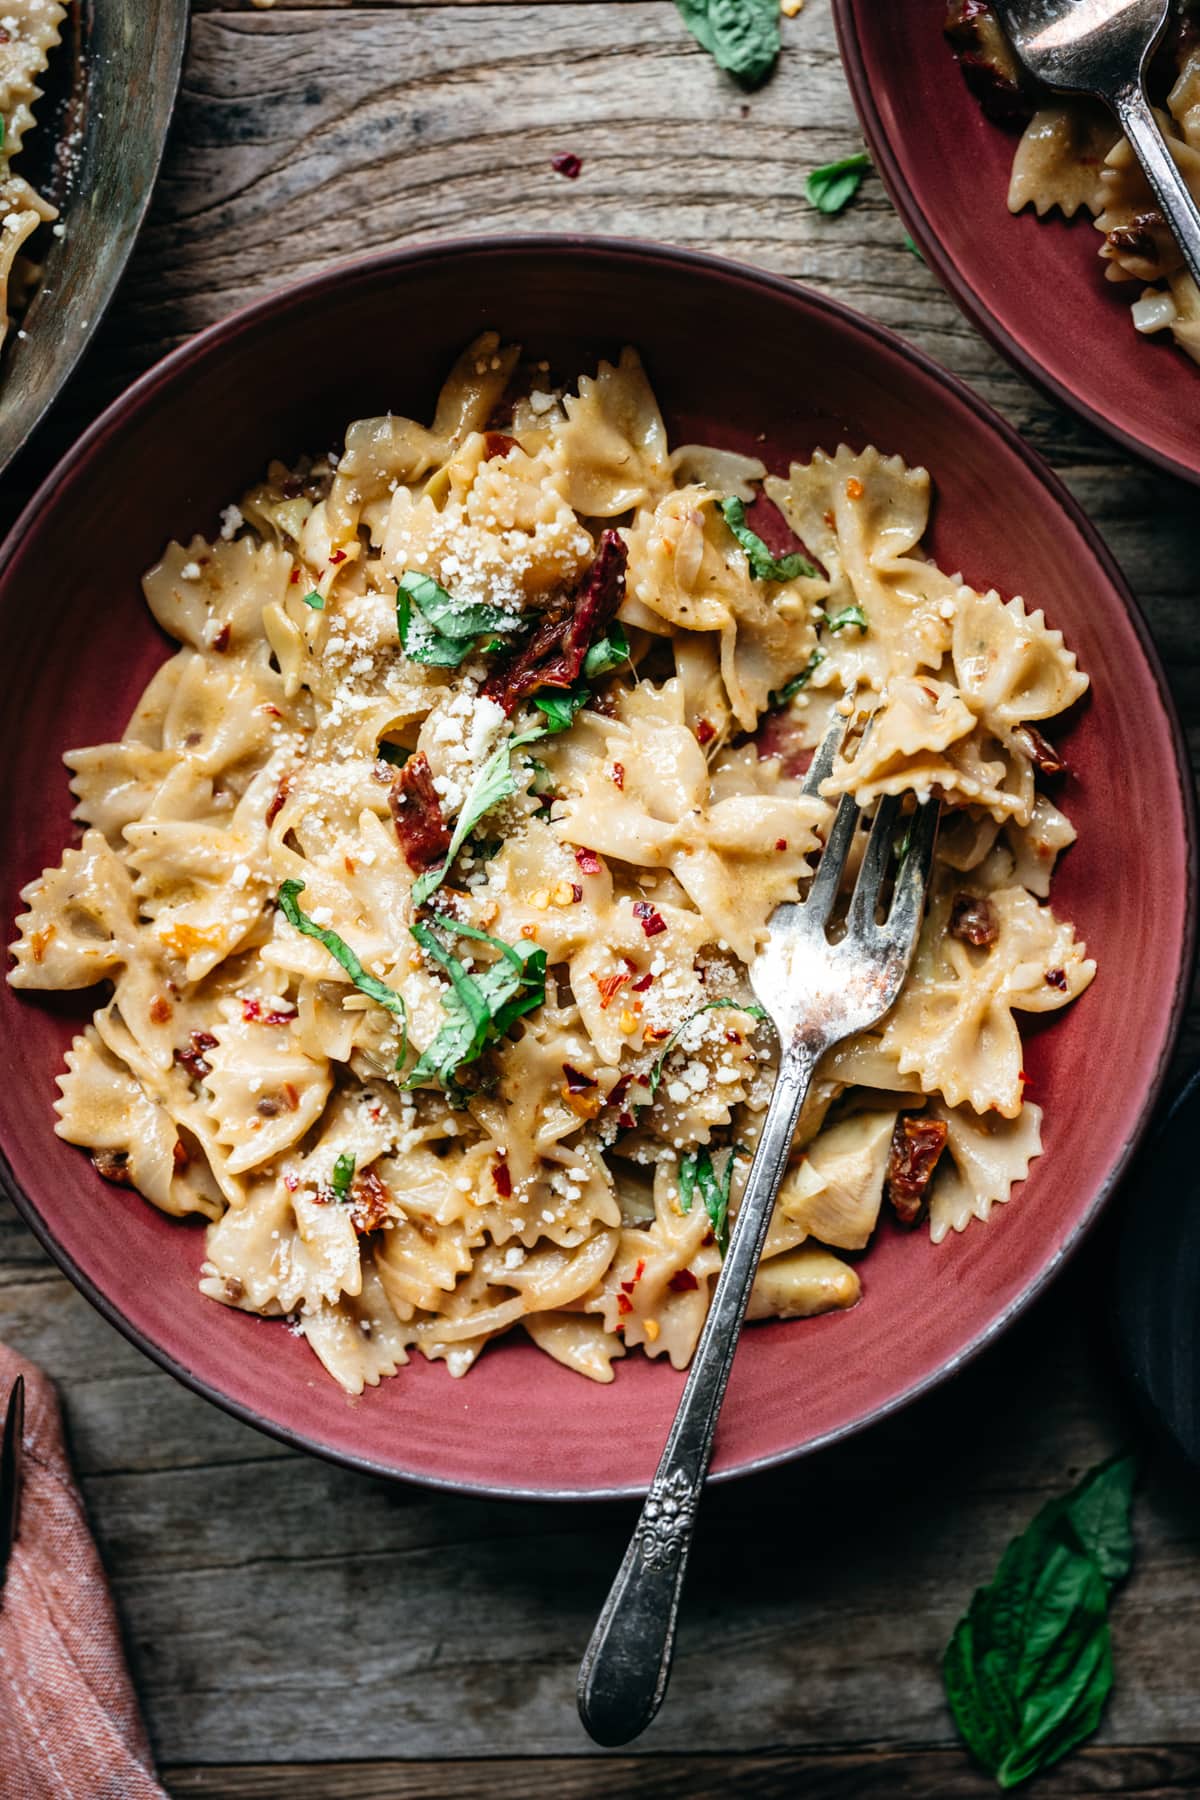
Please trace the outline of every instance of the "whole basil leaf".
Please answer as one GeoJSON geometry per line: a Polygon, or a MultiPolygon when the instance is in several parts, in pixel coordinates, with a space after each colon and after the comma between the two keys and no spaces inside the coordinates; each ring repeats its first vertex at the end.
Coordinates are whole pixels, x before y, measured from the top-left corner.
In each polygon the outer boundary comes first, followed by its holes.
{"type": "Polygon", "coordinates": [[[776,558],[759,535],[745,523],[745,504],[734,495],[721,501],[721,510],[732,533],[747,557],[752,576],[759,580],[790,581],[799,576],[815,577],[818,571],[802,553],[797,552],[776,558]]]}
{"type": "Polygon", "coordinates": [[[559,693],[545,691],[537,692],[532,696],[534,703],[546,718],[546,731],[553,736],[570,728],[576,715],[590,700],[591,694],[589,688],[583,687],[559,693]]]}
{"type": "Polygon", "coordinates": [[[778,0],[675,0],[679,11],[690,31],[720,66],[747,88],[761,84],[773,67],[780,49],[778,0]]]}
{"type": "Polygon", "coordinates": [[[948,1647],[943,1666],[947,1696],[959,1730],[973,1755],[1007,1790],[1059,1759],[1095,1729],[1112,1685],[1113,1671],[1107,1612],[1113,1585],[1129,1571],[1132,1553],[1130,1514],[1135,1465],[1131,1457],[1116,1457],[1094,1469],[1067,1495],[1050,1501],[1005,1551],[992,1582],[975,1594],[948,1647]]]}
{"type": "Polygon", "coordinates": [[[805,189],[807,199],[820,212],[831,215],[839,213],[856,194],[866,171],[871,167],[871,158],[863,151],[816,168],[808,176],[805,189]]]}

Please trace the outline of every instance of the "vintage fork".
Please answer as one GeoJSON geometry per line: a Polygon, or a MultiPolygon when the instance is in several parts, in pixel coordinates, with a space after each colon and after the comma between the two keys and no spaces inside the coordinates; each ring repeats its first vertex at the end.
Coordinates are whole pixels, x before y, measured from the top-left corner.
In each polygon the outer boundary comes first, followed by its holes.
{"type": "Polygon", "coordinates": [[[0,1443],[0,1596],[3,1590],[10,1554],[18,1534],[21,1490],[25,1386],[24,1377],[17,1376],[9,1393],[0,1443]]]}
{"type": "MultiPolygon", "coordinates": [[[[929,800],[913,814],[900,850],[891,905],[882,921],[877,916],[901,818],[901,801],[886,797],[877,808],[847,914],[844,935],[831,943],[827,929],[862,815],[849,795],[840,800],[809,893],[802,902],[781,905],[771,918],[768,942],[749,969],[750,984],[778,1030],[780,1050],[779,1072],[707,1318],[669,1438],[625,1557],[597,1623],[578,1675],[579,1716],[593,1739],[606,1746],[627,1742],[647,1726],[660,1706],[668,1681],[679,1604],[701,1490],[711,1456],[713,1437],[751,1289],[799,1115],[820,1057],[837,1042],[876,1023],[895,1002],[912,957],[920,924],[937,827],[939,803],[929,800]]],[[[806,777],[805,789],[814,794],[829,774],[846,728],[840,718],[828,733],[806,777]]]]}
{"type": "Polygon", "coordinates": [[[1106,103],[1115,113],[1179,245],[1192,276],[1200,285],[1200,212],[1171,154],[1145,94],[1144,75],[1149,56],[1166,23],[1170,0],[995,0],[997,13],[1018,58],[1033,77],[1055,90],[1086,93],[1106,103]]]}

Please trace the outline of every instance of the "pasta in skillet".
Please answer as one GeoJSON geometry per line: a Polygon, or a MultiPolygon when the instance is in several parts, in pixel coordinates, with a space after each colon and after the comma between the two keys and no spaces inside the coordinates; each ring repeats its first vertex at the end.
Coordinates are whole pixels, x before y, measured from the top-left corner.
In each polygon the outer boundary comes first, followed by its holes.
{"type": "Polygon", "coordinates": [[[60,43],[60,28],[67,10],[58,0],[5,0],[0,13],[0,121],[4,122],[0,145],[0,345],[32,273],[21,252],[39,225],[57,218],[57,209],[39,195],[25,178],[13,172],[11,165],[34,123],[33,104],[41,96],[35,80],[47,69],[50,50],[60,43]]]}
{"type": "Polygon", "coordinates": [[[56,1131],[165,1211],[209,1220],[201,1287],[215,1302],[290,1319],[334,1377],[352,1392],[395,1372],[413,1348],[463,1374],[489,1340],[520,1325],[549,1356],[597,1381],[633,1346],[685,1366],[696,1343],[770,1090],[775,1049],[745,977],[773,910],[808,877],[837,795],[942,794],[948,809],[916,967],[889,1019],[826,1057],[798,1130],[750,1313],[798,1317],[855,1303],[861,1281],[844,1255],[868,1245],[884,1206],[942,1239],[1005,1201],[1040,1149],[1038,1107],[1024,1101],[1018,1015],[1067,1005],[1093,978],[1084,947],[1045,902],[1055,859],[1074,833],[1038,780],[1057,766],[1037,724],[1071,706],[1087,681],[1043,614],[942,572],[920,548],[931,496],[928,474],[873,451],[818,453],[764,490],[806,550],[775,555],[745,520],[766,473],[758,461],[694,445],[672,450],[646,376],[632,350],[567,391],[486,333],[452,370],[429,427],[391,415],[351,425],[340,457],[280,467],[224,516],[220,538],[172,545],[144,584],[153,615],[181,646],[153,677],[122,740],[69,755],[83,840],[25,890],[13,982],[25,988],[112,987],[67,1056],[56,1131]],[[837,712],[871,719],[816,798],[801,787],[812,750],[837,712]]]}
{"type": "MultiPolygon", "coordinates": [[[[1106,106],[1079,96],[1063,97],[1038,88],[1021,70],[987,0],[949,0],[946,30],[966,78],[990,118],[1021,133],[1013,163],[1007,206],[1014,214],[1031,205],[1040,218],[1058,208],[1066,219],[1086,210],[1104,239],[1098,252],[1108,281],[1139,286],[1130,309],[1135,328],[1144,335],[1166,330],[1192,359],[1200,362],[1200,295],[1132,150],[1106,106]]],[[[1194,198],[1200,201],[1200,35],[1190,0],[1174,0],[1167,30],[1149,70],[1149,87],[1169,148],[1194,198]]]]}

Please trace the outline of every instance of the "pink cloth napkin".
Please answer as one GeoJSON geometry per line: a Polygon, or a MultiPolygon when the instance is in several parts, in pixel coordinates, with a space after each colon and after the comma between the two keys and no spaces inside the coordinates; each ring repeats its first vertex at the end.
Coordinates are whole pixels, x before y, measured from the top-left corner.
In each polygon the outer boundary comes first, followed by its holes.
{"type": "Polygon", "coordinates": [[[114,1605],[67,1457],[58,1402],[51,1382],[40,1370],[0,1344],[0,1418],[14,1378],[23,1373],[26,1383],[24,1470],[19,1534],[0,1596],[0,1792],[5,1800],[166,1800],[155,1777],[150,1749],[124,1658],[114,1605]]]}

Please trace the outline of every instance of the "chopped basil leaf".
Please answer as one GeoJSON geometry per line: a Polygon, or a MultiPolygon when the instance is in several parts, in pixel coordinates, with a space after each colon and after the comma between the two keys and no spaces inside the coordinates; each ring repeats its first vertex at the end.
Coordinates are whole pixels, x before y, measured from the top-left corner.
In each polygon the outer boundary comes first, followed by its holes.
{"type": "Polygon", "coordinates": [[[813,650],[805,667],[779,690],[771,692],[768,696],[768,710],[775,710],[787,704],[796,693],[806,686],[815,670],[826,660],[826,653],[818,647],[813,650]]]}
{"type": "Polygon", "coordinates": [[[323,611],[325,606],[325,600],[318,590],[313,589],[301,597],[303,604],[313,610],[318,611],[323,611]]]}
{"type": "Polygon", "coordinates": [[[403,767],[414,752],[408,747],[392,743],[386,740],[381,740],[377,746],[377,758],[396,767],[403,767]]]}
{"type": "Polygon", "coordinates": [[[1128,1573],[1132,1557],[1130,1518],[1135,1462],[1121,1456],[1092,1469],[1073,1491],[1048,1503],[1005,1551],[991,1584],[977,1590],[946,1651],[942,1672],[955,1721],[971,1752],[1004,1789],[1012,1788],[1061,1758],[1095,1728],[1114,1679],[1107,1613],[1113,1587],[1128,1573]]]}
{"type": "Polygon", "coordinates": [[[679,1169],[678,1187],[681,1207],[685,1213],[689,1213],[698,1187],[711,1222],[718,1247],[723,1257],[728,1247],[729,1235],[728,1209],[735,1152],[731,1149],[728,1153],[721,1175],[717,1175],[710,1150],[705,1147],[683,1156],[679,1169]]]}
{"type": "Polygon", "coordinates": [[[576,715],[590,700],[591,692],[586,686],[566,692],[537,692],[532,697],[534,703],[546,717],[546,732],[552,736],[570,728],[576,715]]]}
{"type": "Polygon", "coordinates": [[[825,614],[825,623],[828,629],[835,633],[851,625],[855,626],[864,634],[868,629],[868,620],[862,608],[856,604],[847,607],[835,615],[825,614]]]}
{"type": "Polygon", "coordinates": [[[736,1009],[761,1022],[767,1015],[762,1007],[753,1003],[743,1003],[735,999],[723,997],[708,1002],[686,1015],[671,1033],[650,1074],[649,1085],[651,1100],[655,1097],[662,1079],[666,1061],[687,1025],[695,1018],[712,1010],[727,1008],[736,1009]]]}
{"type": "Polygon", "coordinates": [[[414,938],[443,968],[451,981],[441,1000],[447,1019],[406,1080],[410,1088],[435,1078],[454,1099],[461,1092],[455,1079],[459,1069],[476,1060],[487,1046],[500,1040],[518,1018],[545,1002],[546,951],[527,941],[514,946],[439,914],[435,921],[445,930],[485,942],[500,952],[500,959],[485,970],[469,972],[422,921],[409,927],[414,938]]]}
{"type": "Polygon", "coordinates": [[[333,1167],[331,1189],[334,1199],[341,1202],[348,1198],[351,1184],[354,1178],[356,1163],[355,1153],[343,1152],[338,1155],[333,1167]]]}
{"type": "Polygon", "coordinates": [[[290,879],[281,884],[278,896],[278,905],[290,925],[305,935],[320,941],[347,973],[356,987],[377,1003],[402,1018],[406,1018],[406,1006],[402,996],[365,970],[358,956],[335,931],[320,926],[298,907],[297,898],[306,885],[301,881],[290,879]]]}
{"type": "Polygon", "coordinates": [[[420,876],[412,887],[413,904],[420,907],[440,886],[468,835],[480,818],[516,792],[517,786],[511,767],[511,752],[546,735],[546,727],[534,727],[529,731],[507,739],[484,764],[472,781],[462,803],[444,862],[420,876]]]}
{"type": "Polygon", "coordinates": [[[868,152],[862,151],[814,169],[807,178],[805,190],[807,199],[820,212],[830,215],[840,213],[857,192],[865,172],[872,166],[868,152]]]}
{"type": "Polygon", "coordinates": [[[600,675],[611,672],[629,660],[630,648],[624,630],[615,622],[609,629],[605,637],[594,643],[588,651],[583,664],[583,673],[586,678],[593,679],[600,675]]]}
{"type": "Polygon", "coordinates": [[[6,136],[6,129],[5,120],[0,115],[0,149],[3,149],[6,136]]]}
{"type": "Polygon", "coordinates": [[[745,504],[734,495],[721,501],[721,510],[731,531],[747,557],[752,575],[757,580],[791,581],[798,576],[815,577],[818,572],[803,554],[797,552],[776,559],[762,539],[745,524],[745,504]]]}
{"type": "Polygon", "coordinates": [[[431,666],[457,667],[472,650],[476,639],[484,632],[502,633],[517,630],[522,622],[517,616],[483,603],[474,603],[457,599],[426,573],[406,569],[397,585],[397,628],[403,649],[414,660],[431,666]]]}
{"type": "Polygon", "coordinates": [[[744,86],[753,87],[762,82],[774,66],[780,47],[778,0],[676,0],[679,11],[692,34],[722,68],[744,86]]]}

